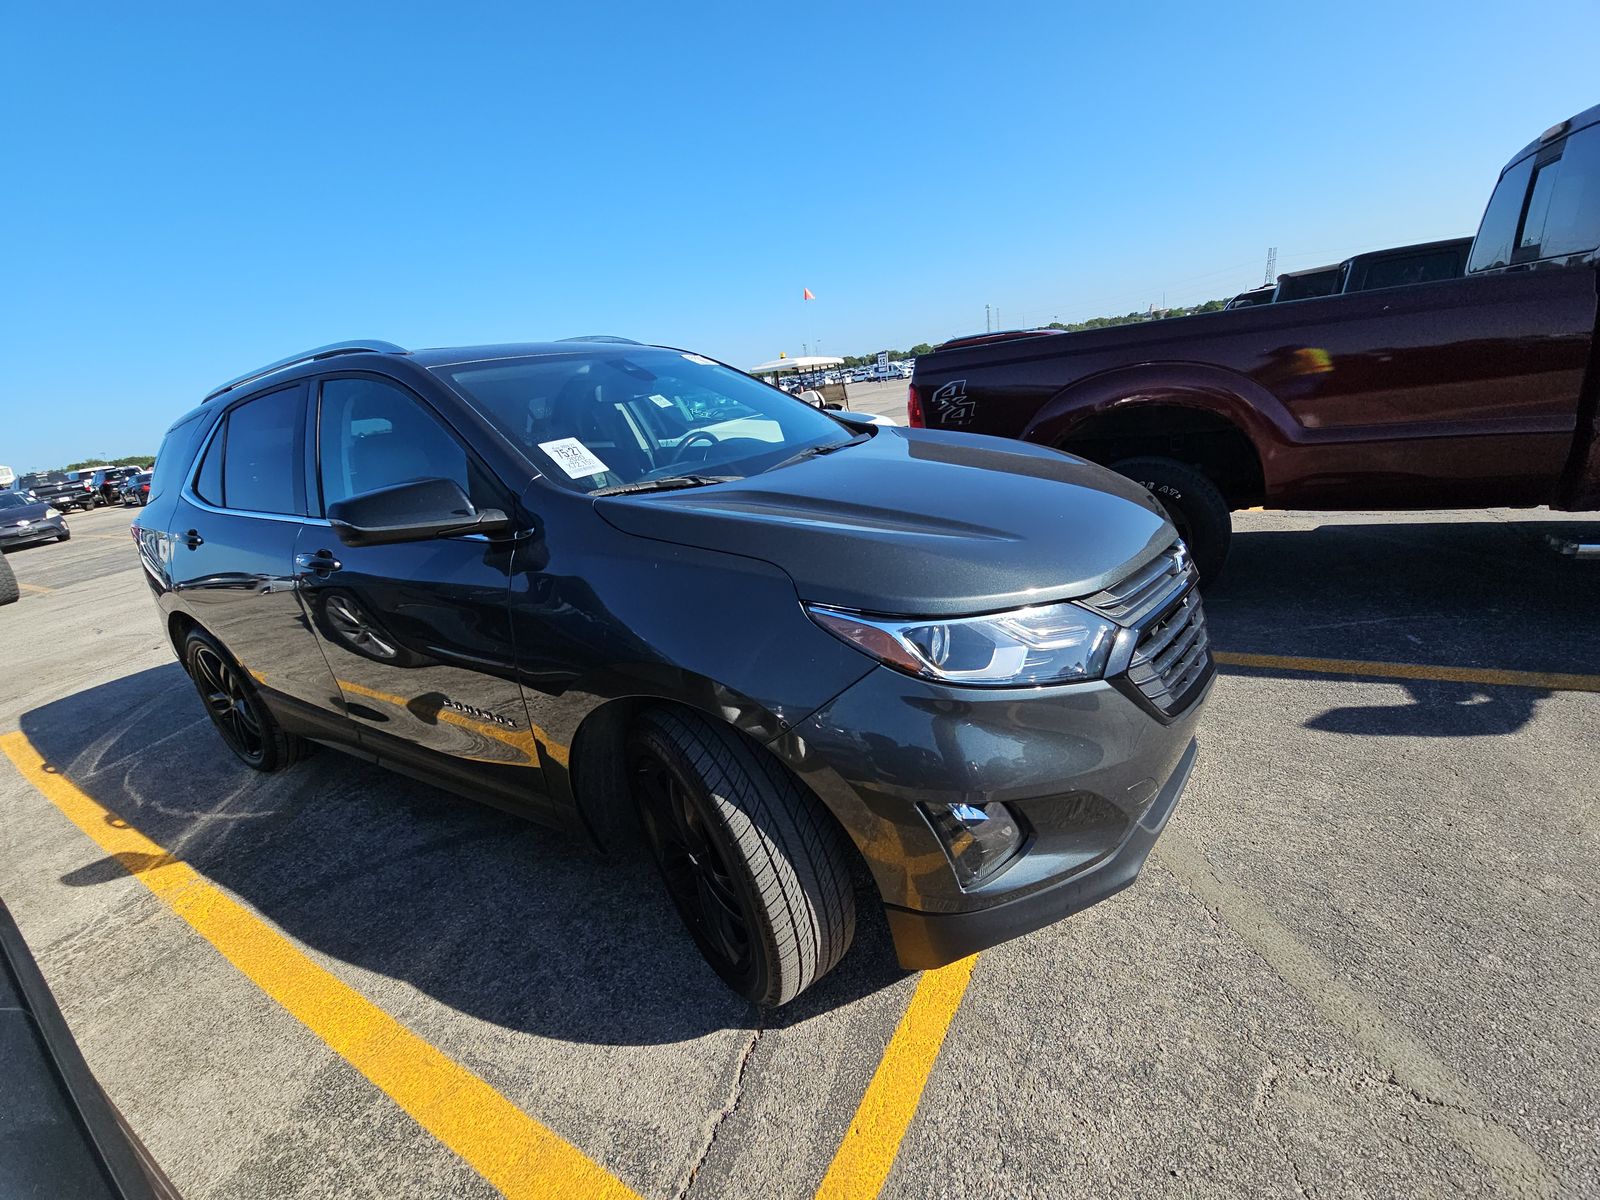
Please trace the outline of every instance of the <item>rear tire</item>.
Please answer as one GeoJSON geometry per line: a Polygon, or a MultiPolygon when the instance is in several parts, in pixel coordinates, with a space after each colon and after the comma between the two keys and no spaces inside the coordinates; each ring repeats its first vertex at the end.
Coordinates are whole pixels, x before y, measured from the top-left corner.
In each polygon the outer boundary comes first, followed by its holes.
{"type": "Polygon", "coordinates": [[[731,988],[755,1004],[774,1006],[788,1002],[835,966],[854,938],[855,907],[849,858],[841,831],[830,813],[784,766],[733,730],[687,710],[660,708],[641,713],[628,740],[629,783],[645,834],[672,901],[708,963],[731,988]]]}
{"type": "Polygon", "coordinates": [[[1137,457],[1111,464],[1111,469],[1137,482],[1150,491],[1162,506],[1189,550],[1203,585],[1209,585],[1218,577],[1227,559],[1231,540],[1231,519],[1229,505],[1218,488],[1199,470],[1175,460],[1158,457],[1137,457]]]}
{"type": "Polygon", "coordinates": [[[8,561],[0,556],[0,607],[15,602],[20,598],[20,588],[13,569],[8,561]]]}
{"type": "Polygon", "coordinates": [[[184,638],[181,660],[222,740],[245,765],[267,774],[285,769],[302,757],[307,745],[301,738],[285,732],[261,701],[254,684],[221,644],[198,628],[184,638]]]}

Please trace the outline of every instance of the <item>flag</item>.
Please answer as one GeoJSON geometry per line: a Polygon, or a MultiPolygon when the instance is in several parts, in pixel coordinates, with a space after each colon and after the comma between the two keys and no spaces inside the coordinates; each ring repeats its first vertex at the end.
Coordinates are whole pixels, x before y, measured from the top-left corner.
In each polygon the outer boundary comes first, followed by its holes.
{"type": "Polygon", "coordinates": [[[809,301],[815,299],[815,297],[811,291],[807,288],[803,288],[803,300],[809,301]]]}

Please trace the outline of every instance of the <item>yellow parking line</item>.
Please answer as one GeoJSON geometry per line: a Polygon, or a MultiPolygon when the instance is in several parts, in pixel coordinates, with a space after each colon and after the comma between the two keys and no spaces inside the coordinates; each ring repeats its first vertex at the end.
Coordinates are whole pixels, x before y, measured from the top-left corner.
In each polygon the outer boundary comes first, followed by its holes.
{"type": "Polygon", "coordinates": [[[42,594],[46,594],[51,593],[54,589],[44,586],[21,581],[18,581],[18,586],[21,590],[31,592],[42,594]]]}
{"type": "Polygon", "coordinates": [[[544,1125],[525,1114],[480,1077],[455,1062],[313,961],[274,927],[88,796],[43,760],[22,732],[0,734],[0,748],[26,779],[57,806],[85,834],[132,873],[256,985],[365,1076],[434,1136],[508,1197],[585,1196],[637,1199],[636,1193],[544,1125]]]}
{"type": "Polygon", "coordinates": [[[950,1024],[966,992],[977,959],[975,955],[950,965],[924,974],[889,1043],[848,1130],[815,1196],[829,1200],[861,1200],[877,1196],[887,1179],[936,1060],[950,1024]]]}
{"type": "Polygon", "coordinates": [[[1600,675],[1517,671],[1488,668],[1470,668],[1404,663],[1376,662],[1217,651],[1214,656],[1219,664],[1244,667],[1379,678],[1414,679],[1534,688],[1553,691],[1600,692],[1600,675]]]}

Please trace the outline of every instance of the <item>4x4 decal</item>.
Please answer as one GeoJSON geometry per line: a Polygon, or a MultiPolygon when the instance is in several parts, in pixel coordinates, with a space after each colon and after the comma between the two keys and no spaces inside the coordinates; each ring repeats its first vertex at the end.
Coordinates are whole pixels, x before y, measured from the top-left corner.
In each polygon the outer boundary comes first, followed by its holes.
{"type": "Polygon", "coordinates": [[[929,401],[937,409],[937,424],[941,426],[970,424],[974,415],[975,404],[965,393],[966,380],[950,381],[936,390],[929,401]]]}

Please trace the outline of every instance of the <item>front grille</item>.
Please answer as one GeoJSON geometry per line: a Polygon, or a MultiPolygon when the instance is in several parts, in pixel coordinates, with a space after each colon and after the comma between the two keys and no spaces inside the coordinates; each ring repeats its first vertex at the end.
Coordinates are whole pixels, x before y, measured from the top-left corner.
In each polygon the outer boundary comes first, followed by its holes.
{"type": "Polygon", "coordinates": [[[1126,678],[1150,704],[1163,714],[1172,714],[1186,706],[1198,686],[1210,675],[1212,663],[1202,604],[1196,585],[1199,578],[1185,547],[1180,542],[1121,581],[1080,602],[1114,622],[1136,631],[1137,640],[1126,670],[1126,678]]]}
{"type": "Polygon", "coordinates": [[[1150,702],[1164,713],[1171,713],[1184,706],[1192,690],[1204,680],[1212,664],[1202,603],[1198,591],[1191,588],[1175,606],[1142,632],[1128,669],[1128,678],[1150,702]]]}

